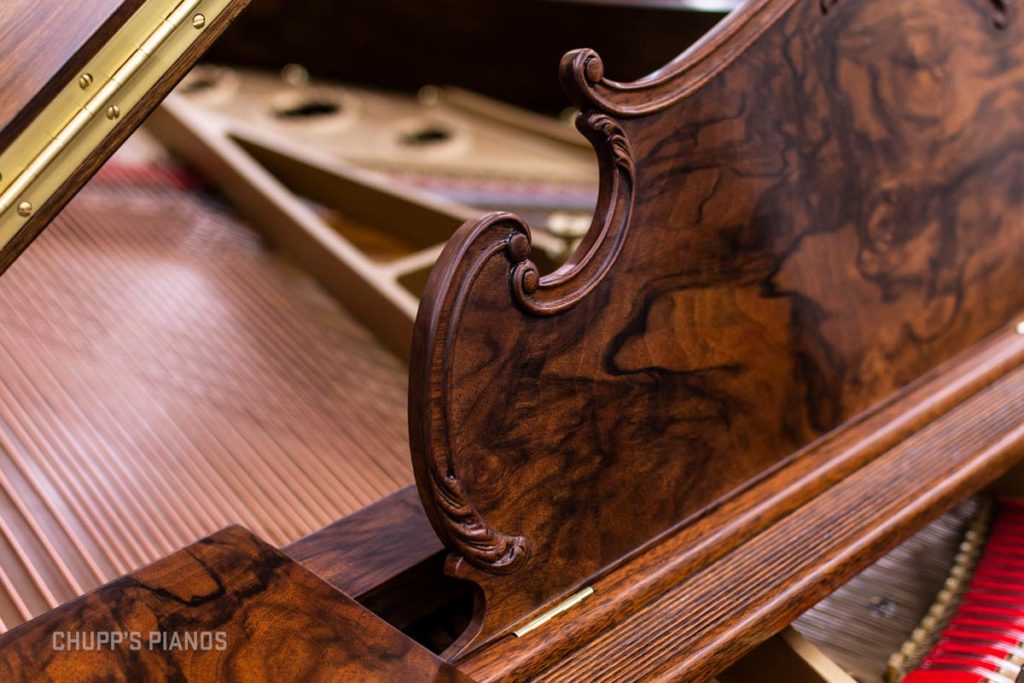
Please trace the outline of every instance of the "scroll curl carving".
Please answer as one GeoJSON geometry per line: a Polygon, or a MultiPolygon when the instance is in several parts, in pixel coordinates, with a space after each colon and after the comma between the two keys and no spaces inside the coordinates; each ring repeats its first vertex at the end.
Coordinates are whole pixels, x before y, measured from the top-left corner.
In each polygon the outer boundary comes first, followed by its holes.
{"type": "MultiPolygon", "coordinates": [[[[563,62],[563,80],[581,107],[580,121],[600,155],[602,182],[595,222],[571,263],[543,278],[531,261],[529,228],[512,214],[494,214],[459,229],[432,272],[417,321],[410,384],[410,427],[417,478],[428,515],[452,552],[446,570],[480,587],[477,628],[451,651],[488,644],[487,658],[503,650],[496,640],[549,603],[571,594],[592,577],[710,509],[728,512],[754,481],[798,482],[817,464],[800,456],[811,442],[864,414],[1003,326],[1024,302],[1016,256],[1024,243],[1015,173],[1020,161],[1017,99],[1024,55],[1020,41],[992,40],[992,0],[840,0],[823,19],[820,0],[749,0],[719,33],[643,82],[614,85],[596,53],[578,50],[563,62]]],[[[1017,6],[1008,0],[1009,31],[1021,24],[1017,6]]],[[[799,502],[782,496],[780,515],[799,502]]]]}
{"type": "MultiPolygon", "coordinates": [[[[475,568],[493,574],[509,574],[521,568],[531,555],[527,538],[501,532],[489,524],[473,502],[456,467],[450,430],[451,414],[448,364],[460,327],[464,304],[483,270],[500,257],[510,272],[512,297],[521,310],[531,315],[550,316],[568,310],[586,297],[605,277],[619,255],[629,227],[633,207],[636,167],[627,133],[615,118],[597,111],[582,112],[576,124],[595,147],[601,169],[602,185],[593,225],[571,260],[560,269],[543,278],[530,258],[531,234],[528,225],[512,213],[495,213],[466,224],[450,241],[435,268],[435,273],[450,273],[446,279],[431,277],[417,320],[410,397],[410,432],[414,466],[428,516],[450,549],[475,568]],[[421,399],[428,396],[433,399],[421,405],[421,399]]],[[[599,62],[591,62],[590,78],[600,79],[599,62]]]]}
{"type": "Polygon", "coordinates": [[[506,213],[494,213],[466,224],[453,236],[435,267],[438,272],[450,271],[453,276],[440,281],[432,278],[427,287],[416,325],[413,364],[410,385],[410,436],[414,467],[425,509],[435,529],[451,551],[479,570],[493,574],[509,574],[520,568],[531,555],[527,538],[501,532],[490,525],[473,503],[456,468],[451,436],[449,367],[451,350],[460,327],[464,304],[482,269],[495,258],[508,254],[511,262],[512,245],[525,250],[519,259],[525,258],[529,243],[529,228],[516,216],[506,213]],[[425,404],[420,400],[428,396],[434,399],[425,404]]]}
{"type": "MultiPolygon", "coordinates": [[[[587,236],[567,263],[548,276],[541,277],[536,265],[528,258],[529,244],[510,245],[509,255],[515,264],[512,273],[512,288],[517,302],[522,309],[533,315],[548,316],[560,313],[576,305],[603,280],[615,262],[628,233],[634,201],[636,167],[627,134],[618,121],[603,112],[581,112],[576,125],[595,147],[601,168],[602,186],[593,222],[587,236]]],[[[580,72],[587,78],[601,79],[600,59],[593,55],[580,72]]]]}

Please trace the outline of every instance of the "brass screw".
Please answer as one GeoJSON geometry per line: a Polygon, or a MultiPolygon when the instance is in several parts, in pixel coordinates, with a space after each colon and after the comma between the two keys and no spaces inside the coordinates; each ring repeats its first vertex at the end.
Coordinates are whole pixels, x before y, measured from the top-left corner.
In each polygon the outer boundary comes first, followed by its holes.
{"type": "Polygon", "coordinates": [[[192,19],[192,24],[195,29],[201,29],[205,26],[206,20],[205,16],[201,13],[195,15],[192,19]]]}
{"type": "Polygon", "coordinates": [[[20,216],[25,217],[30,216],[33,210],[33,207],[31,203],[27,201],[24,201],[19,204],[17,208],[17,212],[20,216]]]}
{"type": "Polygon", "coordinates": [[[89,73],[84,73],[80,78],[78,82],[81,89],[85,90],[89,88],[93,82],[93,76],[89,73]]]}
{"type": "Polygon", "coordinates": [[[120,115],[120,109],[118,105],[110,105],[107,109],[106,114],[107,118],[111,120],[117,119],[120,115]]]}
{"type": "Polygon", "coordinates": [[[308,85],[310,80],[310,75],[307,69],[299,64],[290,63],[284,66],[281,71],[281,78],[287,84],[294,87],[300,87],[308,85]]]}

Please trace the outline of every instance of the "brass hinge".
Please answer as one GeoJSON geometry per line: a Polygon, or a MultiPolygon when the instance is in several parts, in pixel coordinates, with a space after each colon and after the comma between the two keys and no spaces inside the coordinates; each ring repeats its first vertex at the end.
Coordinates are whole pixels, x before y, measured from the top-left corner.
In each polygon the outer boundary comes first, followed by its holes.
{"type": "Polygon", "coordinates": [[[593,588],[588,586],[582,589],[568,598],[512,632],[517,637],[521,637],[530,632],[538,628],[557,616],[564,613],[584,600],[595,592],[593,588]]]}
{"type": "Polygon", "coordinates": [[[142,5],[10,146],[0,157],[0,249],[12,239],[35,211],[46,202],[104,140],[119,119],[130,112],[196,40],[204,28],[229,5],[230,0],[150,0],[142,5]]]}

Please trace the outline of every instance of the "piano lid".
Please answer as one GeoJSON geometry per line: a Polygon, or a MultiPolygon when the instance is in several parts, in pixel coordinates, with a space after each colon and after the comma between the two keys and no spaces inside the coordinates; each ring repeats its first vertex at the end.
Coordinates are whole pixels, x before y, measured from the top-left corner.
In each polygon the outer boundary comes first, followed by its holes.
{"type": "Polygon", "coordinates": [[[165,95],[249,0],[5,0],[0,6],[0,90],[0,274],[6,268],[165,95]]]}

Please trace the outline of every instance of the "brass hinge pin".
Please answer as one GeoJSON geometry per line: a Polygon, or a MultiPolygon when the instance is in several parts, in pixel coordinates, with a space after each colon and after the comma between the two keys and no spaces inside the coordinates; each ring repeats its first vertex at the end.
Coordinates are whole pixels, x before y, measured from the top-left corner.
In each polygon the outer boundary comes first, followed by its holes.
{"type": "Polygon", "coordinates": [[[202,0],[183,0],[175,8],[146,39],[137,50],[132,53],[113,74],[108,82],[77,112],[13,181],[0,197],[0,215],[11,208],[29,186],[35,181],[66,145],[74,139],[97,113],[106,111],[107,104],[144,64],[147,58],[152,55],[177,27],[183,24],[188,16],[199,6],[202,0]]]}
{"type": "Polygon", "coordinates": [[[521,637],[543,625],[555,617],[567,611],[584,600],[595,592],[593,588],[588,586],[582,589],[554,607],[528,622],[518,629],[512,632],[517,637],[521,637]]]}

